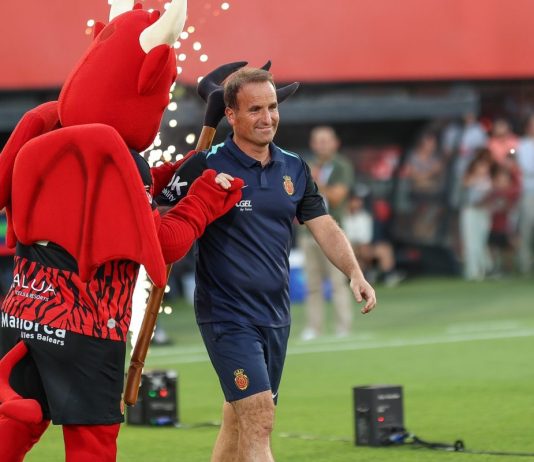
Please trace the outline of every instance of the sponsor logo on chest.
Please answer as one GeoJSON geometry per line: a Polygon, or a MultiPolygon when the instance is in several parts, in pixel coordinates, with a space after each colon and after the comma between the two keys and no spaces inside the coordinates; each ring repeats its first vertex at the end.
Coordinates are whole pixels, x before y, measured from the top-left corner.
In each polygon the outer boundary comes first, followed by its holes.
{"type": "Polygon", "coordinates": [[[241,213],[242,212],[251,212],[253,211],[252,200],[242,200],[237,203],[236,203],[235,207],[239,209],[241,213]]]}

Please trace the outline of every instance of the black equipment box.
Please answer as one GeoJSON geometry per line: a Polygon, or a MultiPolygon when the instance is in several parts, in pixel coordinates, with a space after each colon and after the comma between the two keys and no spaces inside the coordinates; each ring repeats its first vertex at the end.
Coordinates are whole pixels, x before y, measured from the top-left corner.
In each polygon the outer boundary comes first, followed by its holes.
{"type": "Polygon", "coordinates": [[[127,413],[127,423],[133,425],[146,425],[153,426],[174,425],[178,424],[178,407],[177,403],[178,399],[177,373],[173,371],[150,371],[142,374],[141,385],[139,391],[137,403],[133,406],[128,408],[127,413]]]}
{"type": "Polygon", "coordinates": [[[354,409],[355,423],[355,444],[361,446],[383,446],[392,444],[391,436],[404,431],[402,387],[395,385],[372,385],[370,386],[359,386],[353,388],[354,409]]]}

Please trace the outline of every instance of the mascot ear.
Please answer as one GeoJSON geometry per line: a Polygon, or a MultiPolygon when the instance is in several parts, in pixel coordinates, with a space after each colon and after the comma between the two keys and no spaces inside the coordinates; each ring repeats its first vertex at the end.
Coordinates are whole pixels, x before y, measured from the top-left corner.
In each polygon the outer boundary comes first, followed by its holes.
{"type": "Polygon", "coordinates": [[[138,92],[140,96],[151,92],[158,82],[166,68],[166,64],[170,58],[171,48],[167,45],[161,45],[154,48],[146,55],[139,74],[138,85],[138,92]]]}
{"type": "Polygon", "coordinates": [[[95,23],[93,30],[93,40],[97,38],[97,37],[104,28],[105,26],[105,24],[99,21],[95,23]]]}

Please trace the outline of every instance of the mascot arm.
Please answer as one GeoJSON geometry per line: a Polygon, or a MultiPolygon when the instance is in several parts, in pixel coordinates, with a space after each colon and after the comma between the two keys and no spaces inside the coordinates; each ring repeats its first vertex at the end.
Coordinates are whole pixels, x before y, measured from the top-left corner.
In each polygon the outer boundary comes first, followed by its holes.
{"type": "Polygon", "coordinates": [[[168,185],[172,178],[176,170],[187,160],[197,152],[195,151],[190,151],[186,156],[179,160],[173,163],[168,162],[156,167],[152,167],[151,170],[154,188],[153,195],[155,197],[159,196],[163,189],[168,185]]]}
{"type": "Polygon", "coordinates": [[[158,234],[166,263],[171,263],[180,259],[187,253],[196,239],[202,235],[207,225],[226,213],[241,199],[243,181],[236,177],[227,191],[215,182],[216,173],[213,169],[208,169],[192,183],[188,193],[178,204],[167,212],[161,219],[158,234]]]}
{"type": "Polygon", "coordinates": [[[75,258],[78,264],[80,278],[84,281],[89,280],[98,267],[107,261],[122,259],[130,260],[144,265],[155,286],[164,286],[166,278],[165,266],[151,209],[146,197],[145,189],[134,161],[126,145],[114,128],[101,124],[88,124],[59,129],[34,139],[27,143],[20,151],[14,166],[13,180],[12,215],[16,238],[22,243],[28,245],[41,240],[51,241],[61,246],[75,258]]]}

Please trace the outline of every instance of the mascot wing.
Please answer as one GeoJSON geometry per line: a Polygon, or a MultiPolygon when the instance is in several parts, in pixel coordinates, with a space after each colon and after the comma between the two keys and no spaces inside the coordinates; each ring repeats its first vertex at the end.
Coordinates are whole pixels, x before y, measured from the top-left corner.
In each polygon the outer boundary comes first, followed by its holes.
{"type": "Polygon", "coordinates": [[[13,131],[4,148],[0,156],[0,209],[6,208],[8,223],[6,242],[8,247],[13,248],[16,243],[16,239],[13,233],[11,219],[11,198],[13,167],[18,153],[22,146],[30,140],[54,129],[59,125],[58,106],[57,101],[45,103],[27,112],[19,122],[13,131]]]}
{"type": "Polygon", "coordinates": [[[42,240],[54,242],[69,252],[78,262],[80,278],[85,281],[89,280],[98,267],[109,260],[126,259],[143,264],[155,285],[164,287],[166,279],[166,270],[151,210],[144,187],[132,156],[123,140],[113,128],[100,124],[89,124],[58,129],[30,141],[20,151],[15,162],[13,176],[12,211],[13,227],[17,240],[26,245],[42,240]]]}

